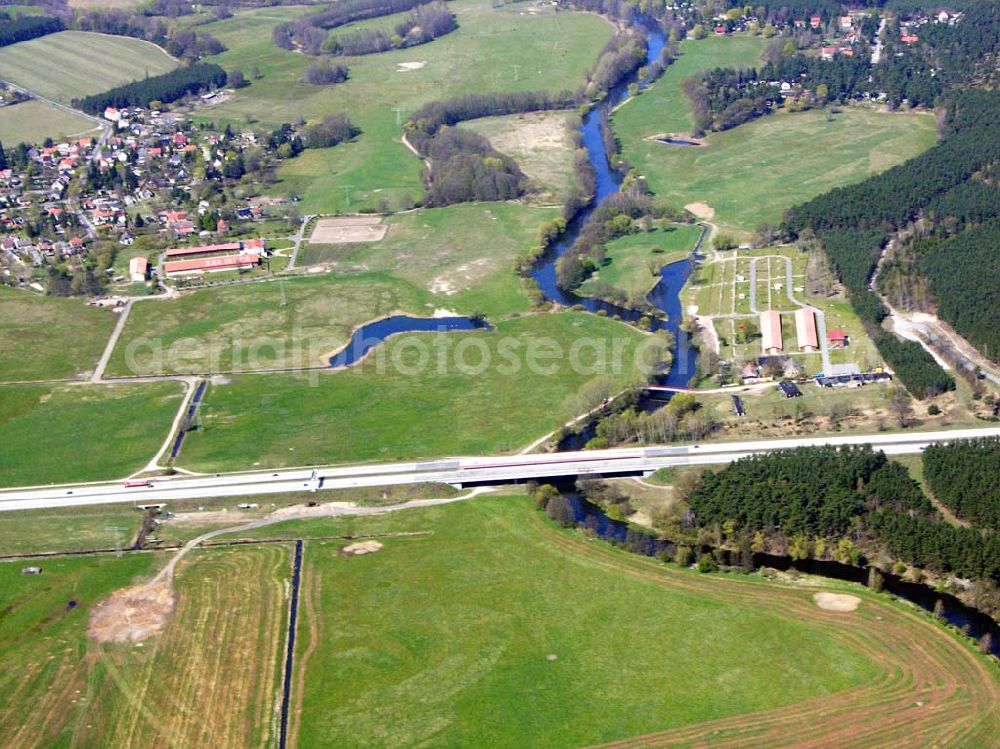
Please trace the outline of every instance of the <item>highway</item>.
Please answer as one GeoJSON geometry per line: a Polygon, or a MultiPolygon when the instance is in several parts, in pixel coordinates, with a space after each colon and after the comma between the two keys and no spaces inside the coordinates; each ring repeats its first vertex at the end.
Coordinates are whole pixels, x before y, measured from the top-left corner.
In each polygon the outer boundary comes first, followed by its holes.
{"type": "Polygon", "coordinates": [[[5,511],[132,502],[140,504],[225,497],[246,497],[256,495],[435,482],[461,486],[580,476],[650,473],[661,468],[724,464],[752,454],[796,447],[826,445],[869,445],[890,455],[918,453],[930,443],[977,437],[1000,437],[1000,427],[940,431],[891,433],[679,445],[668,445],[557,453],[445,458],[425,461],[302,468],[206,475],[153,478],[148,487],[130,488],[117,481],[16,488],[0,491],[0,511],[5,511]]]}

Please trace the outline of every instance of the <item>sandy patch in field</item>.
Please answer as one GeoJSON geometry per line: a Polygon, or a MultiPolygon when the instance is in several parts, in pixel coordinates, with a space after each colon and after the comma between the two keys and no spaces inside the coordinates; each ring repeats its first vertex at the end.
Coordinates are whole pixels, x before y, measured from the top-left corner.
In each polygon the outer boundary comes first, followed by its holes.
{"type": "Polygon", "coordinates": [[[683,207],[699,219],[710,220],[714,217],[715,212],[713,208],[707,204],[702,202],[694,202],[683,207]]]}
{"type": "Polygon", "coordinates": [[[472,262],[461,264],[451,271],[439,275],[430,281],[428,288],[431,292],[437,294],[452,295],[468,288],[488,272],[489,258],[483,258],[472,262]]]}
{"type": "Polygon", "coordinates": [[[175,598],[171,585],[165,581],[155,581],[147,585],[117,591],[93,609],[88,626],[88,635],[99,643],[122,642],[140,642],[159,632],[166,624],[174,608],[175,598]]]}
{"type": "Polygon", "coordinates": [[[354,543],[344,547],[340,550],[340,554],[348,556],[359,556],[374,553],[383,548],[383,544],[377,541],[365,541],[354,543]]]}
{"type": "Polygon", "coordinates": [[[820,608],[828,611],[845,612],[855,611],[862,600],[856,596],[845,594],[839,594],[827,592],[818,592],[813,594],[813,599],[820,608]]]}
{"type": "Polygon", "coordinates": [[[459,313],[455,311],[443,308],[436,308],[433,313],[433,318],[439,318],[458,317],[459,313]]]}
{"type": "Polygon", "coordinates": [[[426,64],[426,61],[415,61],[413,62],[401,62],[397,64],[397,72],[404,72],[416,70],[423,68],[426,64]]]}
{"type": "Polygon", "coordinates": [[[359,216],[359,217],[325,218],[318,221],[309,239],[310,243],[327,244],[338,244],[360,242],[373,242],[383,240],[388,230],[388,225],[382,223],[382,219],[378,217],[359,216]]]}

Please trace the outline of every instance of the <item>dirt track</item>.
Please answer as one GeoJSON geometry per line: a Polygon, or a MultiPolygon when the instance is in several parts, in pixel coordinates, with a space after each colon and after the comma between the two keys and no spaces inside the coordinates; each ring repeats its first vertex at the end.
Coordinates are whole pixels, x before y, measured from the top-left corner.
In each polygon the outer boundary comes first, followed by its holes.
{"type": "Polygon", "coordinates": [[[632,556],[554,530],[536,517],[554,547],[614,570],[719,601],[781,609],[782,614],[820,630],[854,650],[859,651],[881,667],[883,673],[875,682],[827,696],[783,707],[685,726],[599,745],[604,749],[642,749],[673,746],[752,747],[983,747],[994,746],[1000,733],[1000,687],[993,666],[957,639],[945,633],[921,613],[911,612],[866,595],[856,612],[837,612],[820,609],[812,597],[814,590],[770,585],[766,587],[714,576],[699,576],[662,566],[644,557],[632,556]]]}

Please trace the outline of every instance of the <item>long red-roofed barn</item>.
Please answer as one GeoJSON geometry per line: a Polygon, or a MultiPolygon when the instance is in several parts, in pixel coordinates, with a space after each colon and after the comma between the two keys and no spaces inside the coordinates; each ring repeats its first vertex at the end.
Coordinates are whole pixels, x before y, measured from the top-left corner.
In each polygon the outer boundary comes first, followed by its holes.
{"type": "Polygon", "coordinates": [[[781,354],[783,349],[781,319],[780,314],[777,310],[769,310],[764,312],[760,313],[760,325],[762,336],[762,349],[765,354],[781,354]]]}
{"type": "Polygon", "coordinates": [[[795,313],[796,332],[798,349],[804,352],[815,352],[819,350],[815,313],[813,309],[809,308],[799,308],[795,313]]]}

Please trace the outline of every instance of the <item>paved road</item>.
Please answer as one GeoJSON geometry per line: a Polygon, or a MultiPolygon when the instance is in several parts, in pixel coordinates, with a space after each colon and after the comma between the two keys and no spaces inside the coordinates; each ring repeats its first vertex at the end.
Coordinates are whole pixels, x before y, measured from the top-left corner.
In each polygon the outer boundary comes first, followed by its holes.
{"type": "Polygon", "coordinates": [[[315,218],[315,215],[307,215],[302,217],[301,223],[297,233],[292,238],[294,243],[291,255],[286,270],[292,270],[296,266],[299,251],[304,238],[304,233],[307,226],[312,219],[315,218]]]}
{"type": "Polygon", "coordinates": [[[533,455],[507,455],[488,457],[466,457],[372,465],[337,466],[156,479],[149,488],[128,489],[120,481],[85,484],[22,488],[0,491],[0,511],[130,502],[153,503],[202,498],[226,497],[435,482],[459,486],[572,476],[651,472],[666,467],[723,464],[753,454],[802,446],[867,444],[893,455],[919,453],[927,444],[961,438],[1000,437],[999,427],[945,431],[892,433],[685,445],[671,445],[533,455]]]}

